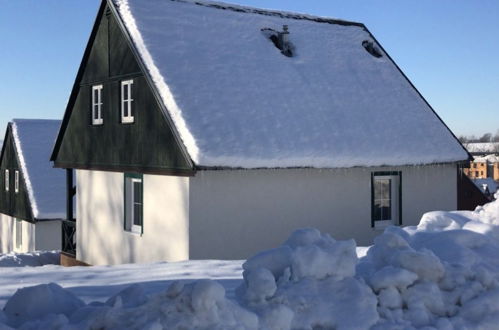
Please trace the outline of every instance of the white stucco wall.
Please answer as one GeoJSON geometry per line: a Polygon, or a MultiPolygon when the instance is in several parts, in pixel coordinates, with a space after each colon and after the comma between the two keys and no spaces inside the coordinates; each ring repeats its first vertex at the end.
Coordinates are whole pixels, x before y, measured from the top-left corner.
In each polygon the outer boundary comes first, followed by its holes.
{"type": "Polygon", "coordinates": [[[370,245],[374,237],[382,232],[371,228],[371,173],[375,171],[402,171],[402,203],[403,225],[416,225],[424,212],[435,210],[455,210],[457,206],[457,177],[455,165],[436,165],[407,167],[338,169],[330,170],[305,169],[265,170],[200,171],[190,181],[190,238],[190,259],[216,258],[225,259],[235,259],[246,258],[259,251],[280,245],[294,229],[305,227],[315,227],[330,234],[337,239],[355,238],[359,245],[370,245]]]}
{"type": "Polygon", "coordinates": [[[34,223],[31,223],[27,221],[22,221],[22,243],[20,247],[16,247],[16,218],[4,214],[0,214],[0,253],[17,252],[21,253],[25,252],[29,252],[37,250],[61,250],[61,232],[60,221],[46,221],[34,223]]]}
{"type": "Polygon", "coordinates": [[[41,221],[37,222],[34,226],[35,232],[35,250],[59,250],[62,248],[61,239],[61,221],[57,220],[51,221],[41,221]]]}
{"type": "Polygon", "coordinates": [[[188,259],[189,254],[188,231],[188,196],[189,190],[188,178],[181,177],[150,175],[144,175],[143,192],[143,207],[144,231],[143,235],[131,233],[124,230],[124,173],[76,170],[77,182],[77,215],[77,259],[93,265],[154,262],[155,261],[175,261],[188,259]]]}
{"type": "Polygon", "coordinates": [[[7,253],[12,251],[14,246],[14,230],[13,225],[14,221],[13,218],[7,215],[0,213],[0,253],[7,253]]]}
{"type": "Polygon", "coordinates": [[[35,246],[36,234],[35,230],[36,226],[35,224],[27,221],[22,221],[22,244],[18,249],[16,246],[16,232],[15,225],[16,221],[13,221],[12,226],[14,230],[12,231],[13,251],[16,252],[28,252],[35,251],[35,246]]]}
{"type": "Polygon", "coordinates": [[[35,232],[35,224],[31,223],[27,221],[22,221],[22,243],[20,247],[16,247],[16,219],[13,217],[4,214],[0,214],[0,230],[1,234],[0,239],[0,246],[1,250],[0,253],[18,252],[19,253],[30,252],[35,250],[35,241],[36,237],[35,232]]]}

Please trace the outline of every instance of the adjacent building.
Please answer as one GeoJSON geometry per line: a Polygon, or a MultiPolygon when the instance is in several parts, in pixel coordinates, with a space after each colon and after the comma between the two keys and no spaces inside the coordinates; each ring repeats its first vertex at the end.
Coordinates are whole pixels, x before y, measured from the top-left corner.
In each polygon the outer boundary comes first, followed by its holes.
{"type": "MultiPolygon", "coordinates": [[[[76,259],[91,264],[108,264],[214,258],[223,259],[245,258],[258,251],[276,246],[298,227],[315,227],[339,239],[355,238],[360,245],[371,244],[373,238],[389,225],[415,225],[426,210],[456,210],[458,166],[469,161],[470,156],[434,111],[363,24],[294,13],[258,9],[203,1],[177,0],[169,1],[109,0],[102,2],[75,81],[51,158],[57,168],[67,169],[70,184],[72,171],[76,170],[76,259]]],[[[72,196],[72,183],[68,188],[68,197],[72,196]]]]}
{"type": "Polygon", "coordinates": [[[65,171],[53,168],[49,158],[61,121],[57,120],[30,120],[16,119],[8,124],[0,157],[0,253],[15,252],[27,252],[37,250],[61,250],[61,219],[65,219],[66,209],[65,171]]]}

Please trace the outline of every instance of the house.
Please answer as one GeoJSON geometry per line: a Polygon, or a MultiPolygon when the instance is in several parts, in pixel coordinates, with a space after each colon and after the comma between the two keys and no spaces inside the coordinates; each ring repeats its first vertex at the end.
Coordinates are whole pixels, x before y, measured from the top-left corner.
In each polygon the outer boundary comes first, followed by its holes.
{"type": "Polygon", "coordinates": [[[340,239],[355,238],[360,245],[366,245],[388,225],[415,225],[425,211],[457,209],[457,166],[470,159],[468,153],[363,24],[306,15],[192,0],[110,0],[102,2],[70,96],[51,159],[56,167],[76,171],[76,259],[91,264],[108,264],[214,258],[223,259],[245,258],[260,250],[277,246],[296,228],[308,226],[315,227],[340,239]]]}
{"type": "Polygon", "coordinates": [[[65,172],[60,169],[54,169],[49,159],[52,148],[59,128],[61,124],[61,120],[34,120],[16,119],[8,124],[0,157],[0,252],[26,252],[38,250],[61,250],[61,220],[66,217],[66,205],[65,172]]]}
{"type": "Polygon", "coordinates": [[[474,156],[474,160],[470,161],[469,168],[464,168],[464,173],[472,179],[483,179],[490,178],[496,181],[499,181],[499,155],[491,154],[481,156],[474,156]]]}

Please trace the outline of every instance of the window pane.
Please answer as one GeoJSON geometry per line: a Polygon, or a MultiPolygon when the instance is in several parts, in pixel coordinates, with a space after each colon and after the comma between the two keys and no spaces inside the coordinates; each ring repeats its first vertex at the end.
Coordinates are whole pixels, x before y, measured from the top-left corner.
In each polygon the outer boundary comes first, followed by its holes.
{"type": "Polygon", "coordinates": [[[129,103],[125,101],[123,104],[123,116],[125,117],[129,117],[129,103]]]}
{"type": "Polygon", "coordinates": [[[124,85],[122,86],[123,92],[123,100],[128,100],[129,96],[128,97],[129,93],[128,89],[129,85],[124,85]]]}
{"type": "Polygon", "coordinates": [[[142,182],[135,182],[137,181],[133,182],[134,185],[133,190],[134,194],[133,199],[134,199],[134,203],[142,203],[142,182]]]}
{"type": "Polygon", "coordinates": [[[93,113],[94,119],[98,119],[99,117],[98,109],[98,105],[94,105],[94,109],[93,113]]]}
{"type": "Polygon", "coordinates": [[[94,89],[93,92],[93,102],[94,104],[98,103],[99,99],[98,94],[99,94],[99,90],[98,89],[94,89]]]}
{"type": "Polygon", "coordinates": [[[373,212],[373,216],[375,221],[386,220],[392,220],[391,189],[392,180],[387,178],[385,179],[375,179],[374,184],[374,193],[373,200],[374,198],[373,212]]]}
{"type": "Polygon", "coordinates": [[[142,224],[142,204],[134,204],[133,210],[134,214],[134,225],[141,226],[142,224]]]}

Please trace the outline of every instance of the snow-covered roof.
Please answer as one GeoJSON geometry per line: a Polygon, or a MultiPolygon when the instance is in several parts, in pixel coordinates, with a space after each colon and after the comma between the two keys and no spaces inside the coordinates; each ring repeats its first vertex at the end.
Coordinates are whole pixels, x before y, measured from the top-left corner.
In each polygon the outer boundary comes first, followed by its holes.
{"type": "Polygon", "coordinates": [[[491,154],[483,156],[475,156],[474,158],[474,162],[485,162],[494,163],[499,162],[499,155],[491,154]]]}
{"type": "Polygon", "coordinates": [[[486,193],[486,189],[491,195],[493,195],[497,192],[499,184],[492,178],[488,178],[472,179],[473,183],[484,193],[486,193]]]}
{"type": "Polygon", "coordinates": [[[363,25],[299,14],[255,9],[233,5],[190,0],[112,0],[118,13],[191,158],[196,165],[251,168],[266,167],[315,167],[322,168],[439,163],[467,160],[468,154],[383,50],[380,58],[372,56],[361,44],[366,40],[376,42],[363,25]],[[289,26],[289,39],[294,47],[294,56],[286,58],[261,29],[282,30],[284,24],[289,26]]]}
{"type": "Polygon", "coordinates": [[[65,218],[66,197],[65,174],[65,170],[53,168],[49,159],[61,122],[60,120],[22,119],[13,119],[11,127],[15,145],[21,168],[25,181],[34,218],[38,220],[49,219],[60,219],[65,218]]]}
{"type": "Polygon", "coordinates": [[[466,143],[465,146],[467,150],[471,153],[477,154],[482,153],[486,154],[487,153],[495,153],[499,154],[499,142],[490,142],[486,143],[466,143]]]}

